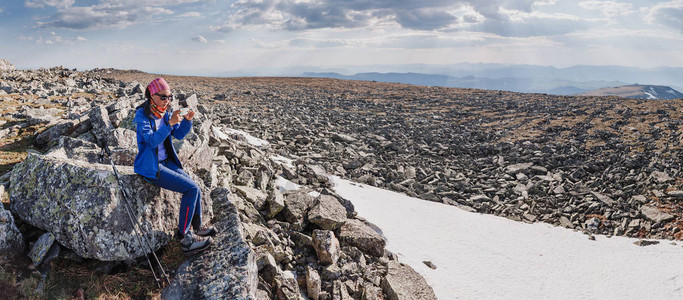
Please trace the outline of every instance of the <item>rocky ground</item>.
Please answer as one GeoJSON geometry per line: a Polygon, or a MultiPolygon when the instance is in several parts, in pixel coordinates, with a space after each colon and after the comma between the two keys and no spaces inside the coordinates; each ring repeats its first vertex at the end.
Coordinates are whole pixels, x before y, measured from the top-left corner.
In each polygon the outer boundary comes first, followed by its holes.
{"type": "MultiPolygon", "coordinates": [[[[528,222],[540,221],[597,234],[652,238],[683,239],[682,205],[683,193],[682,165],[683,121],[683,100],[649,101],[607,97],[569,97],[479,90],[413,86],[396,84],[311,78],[227,78],[169,77],[174,85],[196,92],[200,98],[214,104],[221,124],[244,130],[269,141],[279,151],[295,155],[300,163],[317,163],[330,173],[421,198],[528,222]]],[[[155,75],[139,73],[101,70],[102,76],[131,81],[148,81],[155,75]]]]}
{"type": "MultiPolygon", "coordinates": [[[[186,271],[207,272],[229,260],[243,264],[241,276],[252,277],[250,263],[257,263],[259,296],[287,298],[298,291],[319,291],[319,299],[386,297],[399,293],[390,287],[394,275],[409,274],[388,251],[347,202],[327,189],[326,173],[479,212],[493,214],[525,222],[545,222],[594,234],[619,235],[643,238],[683,239],[683,181],[681,177],[683,100],[650,101],[605,97],[570,97],[313,78],[215,78],[164,76],[180,99],[191,98],[201,114],[193,136],[180,150],[181,160],[190,162],[210,193],[217,224],[227,226],[240,220],[241,232],[228,232],[216,240],[231,253],[240,253],[246,244],[253,255],[230,257],[208,254],[209,262],[194,259],[180,266],[174,282],[163,292],[187,295],[176,287],[189,280],[186,271]],[[265,148],[247,144],[237,135],[224,136],[213,131],[214,125],[240,129],[271,142],[265,148]],[[280,193],[275,188],[277,174],[304,186],[304,191],[280,193]],[[291,165],[272,162],[269,158],[276,153],[294,159],[291,165]],[[305,191],[314,191],[323,196],[312,197],[305,191]]],[[[114,157],[118,165],[130,165],[134,149],[129,118],[136,101],[140,99],[141,86],[158,75],[106,69],[83,72],[59,68],[28,71],[6,70],[0,76],[0,97],[3,107],[0,123],[0,188],[26,199],[37,196],[21,182],[33,183],[30,167],[15,164],[26,159],[28,152],[39,152],[28,159],[63,177],[61,163],[95,172],[92,167],[71,160],[93,162],[98,141],[110,139],[117,147],[114,157]]],[[[55,234],[58,242],[76,248],[68,235],[55,234]]],[[[12,217],[30,221],[32,216],[15,212],[5,217],[4,225],[12,217]]],[[[5,206],[19,208],[6,195],[0,190],[5,206]]],[[[102,252],[84,246],[81,256],[102,252]]],[[[162,245],[169,237],[162,234],[155,240],[162,245]]],[[[18,244],[16,234],[6,239],[18,244]]],[[[158,195],[160,203],[170,195],[158,195]]],[[[172,223],[161,219],[153,224],[172,223]]]]}
{"type": "MultiPolygon", "coordinates": [[[[4,200],[0,212],[0,282],[9,295],[32,298],[97,297],[162,297],[168,299],[299,299],[305,294],[311,299],[435,299],[432,288],[411,268],[398,262],[396,256],[384,248],[385,241],[366,220],[357,217],[352,204],[328,189],[329,182],[322,169],[314,164],[302,164],[297,168],[271,159],[276,153],[272,147],[250,145],[242,136],[220,132],[215,106],[178,87],[174,107],[183,102],[197,112],[191,132],[183,139],[173,143],[185,168],[203,190],[202,207],[208,207],[202,215],[220,229],[210,250],[188,258],[177,258],[177,242],[173,241],[180,195],[151,186],[131,171],[133,160],[137,152],[132,117],[143,96],[140,84],[104,77],[101,70],[83,73],[58,67],[29,71],[7,69],[0,71],[0,88],[3,98],[2,175],[0,179],[0,197],[4,200]],[[146,251],[131,227],[126,211],[132,211],[145,232],[144,239],[161,257],[171,278],[158,289],[136,286],[132,293],[129,289],[132,282],[151,281],[149,265],[143,255],[146,251]],[[60,275],[73,273],[73,268],[101,276],[98,280],[81,282],[76,288],[59,280],[60,275]],[[301,189],[280,191],[278,183],[282,176],[304,183],[301,189]],[[105,143],[112,148],[111,155],[103,155],[99,148],[105,143]],[[110,158],[117,166],[119,180],[107,162],[110,158]],[[121,282],[117,287],[108,284],[113,278],[121,282]]],[[[158,275],[165,272],[153,261],[153,269],[158,275]]]]}

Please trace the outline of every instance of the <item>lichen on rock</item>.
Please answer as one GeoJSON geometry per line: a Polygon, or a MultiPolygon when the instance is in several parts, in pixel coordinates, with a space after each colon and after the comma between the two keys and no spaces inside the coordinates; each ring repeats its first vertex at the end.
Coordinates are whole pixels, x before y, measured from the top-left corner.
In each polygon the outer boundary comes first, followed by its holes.
{"type": "MultiPolygon", "coordinates": [[[[52,232],[58,242],[85,258],[94,258],[105,261],[114,261],[132,259],[150,252],[147,247],[138,243],[130,220],[125,208],[126,202],[130,206],[155,250],[169,242],[177,227],[177,219],[181,195],[152,185],[133,172],[132,167],[124,166],[117,166],[123,185],[119,185],[111,167],[107,165],[37,154],[29,154],[28,158],[12,170],[10,194],[12,212],[32,225],[52,232]],[[125,189],[130,199],[124,199],[121,189],[125,189]]],[[[202,198],[204,207],[212,207],[211,198],[205,194],[202,198]]],[[[213,214],[209,209],[204,218],[209,220],[213,214]]]]}

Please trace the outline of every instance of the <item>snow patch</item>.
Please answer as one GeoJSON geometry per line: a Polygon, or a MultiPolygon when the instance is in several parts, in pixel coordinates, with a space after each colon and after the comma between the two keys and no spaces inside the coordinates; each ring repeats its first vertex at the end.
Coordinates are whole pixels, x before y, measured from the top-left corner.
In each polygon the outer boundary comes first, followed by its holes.
{"type": "Polygon", "coordinates": [[[259,147],[265,146],[269,144],[269,142],[259,138],[253,136],[241,130],[234,129],[230,128],[228,128],[224,131],[229,134],[235,134],[242,135],[246,140],[249,144],[259,147]]]}
{"type": "Polygon", "coordinates": [[[262,147],[270,144],[269,142],[259,138],[253,136],[241,130],[234,129],[228,128],[224,130],[220,127],[212,126],[212,131],[215,136],[219,139],[224,140],[228,140],[231,138],[226,134],[234,134],[243,136],[245,138],[246,142],[257,147],[262,147]]]}
{"type": "Polygon", "coordinates": [[[293,160],[289,158],[279,155],[273,155],[269,157],[272,161],[286,166],[292,168],[294,168],[293,160]]]}
{"type": "Polygon", "coordinates": [[[671,241],[662,240],[656,245],[641,247],[632,244],[638,239],[598,236],[594,242],[581,233],[543,223],[526,224],[491,215],[470,213],[452,206],[426,201],[389,191],[331,176],[335,192],[353,203],[359,215],[379,226],[387,239],[387,249],[397,254],[401,261],[408,264],[425,277],[440,299],[654,299],[683,299],[683,246],[671,246],[671,241]],[[422,262],[432,261],[437,268],[433,270],[422,262]]]}
{"type": "Polygon", "coordinates": [[[282,177],[278,176],[277,175],[275,182],[275,187],[281,192],[296,190],[300,190],[301,186],[282,177]]]}
{"type": "Polygon", "coordinates": [[[212,127],[212,131],[213,133],[218,139],[223,140],[229,140],[230,138],[226,134],[222,132],[220,128],[213,126],[212,127]]]}
{"type": "MultiPolygon", "coordinates": [[[[283,192],[297,190],[301,189],[301,186],[282,177],[278,176],[277,175],[275,182],[275,187],[281,192],[283,192]]],[[[313,197],[317,197],[320,196],[320,193],[316,191],[311,191],[307,193],[307,194],[313,197]]]]}

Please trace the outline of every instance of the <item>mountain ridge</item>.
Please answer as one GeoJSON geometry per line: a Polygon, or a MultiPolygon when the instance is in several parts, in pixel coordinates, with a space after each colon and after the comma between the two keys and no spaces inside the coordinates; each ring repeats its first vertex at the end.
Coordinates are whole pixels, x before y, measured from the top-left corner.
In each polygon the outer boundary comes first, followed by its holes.
{"type": "Polygon", "coordinates": [[[586,81],[584,82],[550,78],[541,79],[533,78],[504,77],[500,78],[479,77],[472,75],[457,77],[440,74],[429,74],[410,72],[405,73],[395,72],[384,73],[376,72],[371,72],[359,73],[352,75],[344,75],[333,72],[306,72],[301,75],[307,77],[328,78],[385,82],[444,87],[471,88],[493,90],[503,90],[515,92],[530,93],[543,93],[557,95],[574,95],[579,93],[606,87],[625,85],[628,83],[617,81],[586,81]]]}
{"type": "Polygon", "coordinates": [[[668,86],[654,85],[643,85],[636,84],[632,85],[628,85],[613,87],[608,87],[585,92],[581,93],[582,96],[616,96],[635,99],[666,100],[683,98],[683,94],[676,90],[668,86]]]}

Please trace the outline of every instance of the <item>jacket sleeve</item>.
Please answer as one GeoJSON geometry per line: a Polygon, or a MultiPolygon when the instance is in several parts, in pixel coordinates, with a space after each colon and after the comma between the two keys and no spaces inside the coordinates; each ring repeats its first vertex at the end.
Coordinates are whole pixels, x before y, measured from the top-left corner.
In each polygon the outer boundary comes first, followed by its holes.
{"type": "Polygon", "coordinates": [[[152,128],[151,123],[149,119],[139,114],[136,114],[135,119],[137,135],[142,137],[142,140],[147,144],[152,147],[156,147],[163,142],[170,133],[171,129],[167,126],[163,126],[156,131],[153,131],[152,128]]]}
{"type": "Polygon", "coordinates": [[[172,127],[172,136],[175,138],[179,140],[184,138],[189,132],[192,127],[192,121],[183,118],[181,122],[180,123],[173,126],[172,127]]]}

